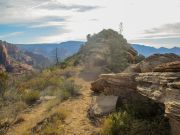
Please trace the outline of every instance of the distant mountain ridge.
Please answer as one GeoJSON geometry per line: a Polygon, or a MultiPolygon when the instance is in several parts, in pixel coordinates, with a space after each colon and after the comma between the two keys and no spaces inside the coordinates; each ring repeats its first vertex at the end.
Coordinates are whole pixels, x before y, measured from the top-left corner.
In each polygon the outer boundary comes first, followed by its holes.
{"type": "Polygon", "coordinates": [[[58,58],[59,56],[62,60],[63,59],[72,55],[76,53],[84,43],[85,42],[79,41],[66,41],[68,42],[56,43],[39,44],[22,44],[16,45],[17,47],[23,51],[27,51],[42,55],[46,57],[47,57],[52,60],[53,59],[55,58],[55,52],[57,47],[58,51],[58,58]]]}
{"type": "MultiPolygon", "coordinates": [[[[39,54],[49,58],[50,59],[54,59],[55,57],[55,49],[58,48],[58,54],[61,59],[63,59],[73,55],[73,54],[77,53],[81,46],[85,44],[85,42],[79,41],[66,41],[68,42],[57,43],[39,44],[22,44],[16,45],[17,47],[23,51],[27,51],[32,52],[36,54],[39,54]]],[[[168,48],[163,47],[159,48],[157,48],[145,45],[137,44],[132,44],[132,46],[138,53],[143,55],[146,57],[147,57],[154,54],[158,54],[173,53],[179,55],[180,55],[180,47],[168,48]]]]}
{"type": "Polygon", "coordinates": [[[180,55],[180,47],[168,48],[163,47],[159,48],[155,48],[150,46],[137,44],[132,44],[132,46],[137,52],[138,50],[138,53],[143,55],[147,57],[154,54],[158,54],[173,53],[179,55],[180,55]]]}

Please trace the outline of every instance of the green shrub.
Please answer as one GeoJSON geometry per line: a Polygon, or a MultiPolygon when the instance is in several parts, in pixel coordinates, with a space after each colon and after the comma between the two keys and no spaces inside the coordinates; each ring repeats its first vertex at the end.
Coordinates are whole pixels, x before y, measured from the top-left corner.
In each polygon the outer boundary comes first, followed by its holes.
{"type": "Polygon", "coordinates": [[[40,97],[40,95],[39,91],[36,91],[33,90],[29,91],[23,95],[23,98],[25,102],[29,105],[31,105],[35,103],[40,97]]]}
{"type": "Polygon", "coordinates": [[[125,112],[119,113],[121,112],[110,115],[107,119],[105,119],[102,129],[101,134],[104,135],[125,135],[127,134],[130,127],[130,125],[132,121],[129,120],[131,120],[129,115],[125,112]]]}
{"type": "Polygon", "coordinates": [[[168,122],[163,116],[159,116],[158,118],[154,118],[153,120],[149,120],[143,119],[145,120],[140,119],[136,119],[134,118],[126,112],[120,112],[112,114],[105,119],[102,129],[100,133],[102,135],[170,135],[170,130],[168,122]]]}
{"type": "Polygon", "coordinates": [[[31,104],[31,98],[33,103],[35,99],[32,98],[35,97],[35,98],[39,96],[39,94],[35,94],[38,92],[33,93],[30,93],[26,92],[26,90],[32,90],[32,92],[36,91],[36,90],[40,92],[42,97],[47,95],[50,96],[55,96],[61,100],[61,99],[63,100],[67,99],[72,96],[76,96],[78,94],[79,86],[77,86],[72,78],[76,71],[71,69],[63,69],[54,68],[50,69],[44,70],[43,71],[34,77],[33,77],[28,80],[23,82],[18,85],[18,93],[23,96],[25,95],[25,101],[27,104],[31,104]]]}
{"type": "Polygon", "coordinates": [[[126,101],[126,103],[122,103],[124,102],[119,100],[117,104],[119,112],[120,111],[125,111],[132,116],[138,119],[154,119],[154,117],[158,116],[163,114],[164,112],[163,106],[161,106],[158,104],[154,102],[149,99],[143,100],[145,99],[138,98],[140,99],[135,99],[131,98],[133,99],[126,101]]]}
{"type": "Polygon", "coordinates": [[[65,80],[63,84],[62,83],[61,91],[62,89],[61,94],[62,99],[66,99],[71,96],[75,96],[78,95],[80,87],[78,85],[77,86],[73,80],[65,80]]]}
{"type": "Polygon", "coordinates": [[[115,113],[108,116],[105,120],[102,128],[101,135],[169,135],[170,133],[170,127],[168,121],[164,116],[164,111],[163,107],[156,103],[148,99],[140,98],[132,98],[127,101],[123,102],[123,100],[119,99],[118,100],[117,104],[118,110],[119,111],[115,113]]]}

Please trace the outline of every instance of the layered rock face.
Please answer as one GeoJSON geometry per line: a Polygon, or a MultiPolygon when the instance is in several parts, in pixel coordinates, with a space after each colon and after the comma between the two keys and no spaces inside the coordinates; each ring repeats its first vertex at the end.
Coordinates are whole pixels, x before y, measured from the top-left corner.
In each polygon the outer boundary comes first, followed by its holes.
{"type": "Polygon", "coordinates": [[[164,64],[162,64],[158,66],[154,69],[154,72],[180,72],[180,66],[179,61],[174,61],[176,62],[171,62],[164,64]]]}
{"type": "Polygon", "coordinates": [[[90,84],[92,85],[91,90],[98,93],[105,93],[103,94],[107,95],[124,96],[124,98],[131,95],[131,94],[135,93],[136,87],[135,76],[136,78],[137,74],[125,73],[121,73],[117,74],[104,74],[100,75],[100,78],[96,81],[90,84]]]}
{"type": "Polygon", "coordinates": [[[165,105],[165,113],[169,119],[171,126],[172,134],[174,135],[178,135],[180,132],[180,71],[179,73],[180,67],[180,61],[178,62],[176,62],[164,64],[156,68],[157,69],[154,70],[159,72],[141,73],[136,77],[137,87],[137,91],[144,96],[148,97],[157,102],[162,103],[165,105]],[[170,71],[172,72],[166,72],[168,71],[170,71]],[[176,72],[173,72],[171,71],[175,71],[176,72]]]}
{"type": "Polygon", "coordinates": [[[180,131],[180,57],[176,55],[172,54],[167,54],[163,55],[155,55],[148,58],[141,62],[135,66],[131,66],[125,73],[113,74],[101,75],[99,79],[92,83],[92,90],[97,93],[103,93],[106,95],[113,95],[117,96],[123,100],[128,100],[132,98],[142,98],[146,97],[160,104],[164,104],[165,108],[165,114],[169,119],[171,127],[172,135],[179,135],[180,131]],[[160,60],[158,62],[158,56],[160,60]]]}

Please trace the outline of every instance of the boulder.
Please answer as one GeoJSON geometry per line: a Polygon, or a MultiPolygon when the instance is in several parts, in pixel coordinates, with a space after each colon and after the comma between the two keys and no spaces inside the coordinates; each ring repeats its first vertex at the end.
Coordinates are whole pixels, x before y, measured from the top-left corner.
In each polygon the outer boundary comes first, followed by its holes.
{"type": "Polygon", "coordinates": [[[127,96],[128,94],[135,93],[132,91],[135,91],[136,87],[135,78],[137,74],[125,73],[122,73],[118,74],[102,74],[98,80],[91,83],[91,90],[95,92],[103,93],[107,95],[123,96],[127,96]]]}
{"type": "Polygon", "coordinates": [[[93,96],[92,99],[91,105],[89,111],[90,109],[89,113],[91,113],[88,115],[93,116],[100,116],[105,115],[111,113],[116,110],[116,105],[118,97],[116,96],[109,96],[102,95],[98,96],[93,96]]]}

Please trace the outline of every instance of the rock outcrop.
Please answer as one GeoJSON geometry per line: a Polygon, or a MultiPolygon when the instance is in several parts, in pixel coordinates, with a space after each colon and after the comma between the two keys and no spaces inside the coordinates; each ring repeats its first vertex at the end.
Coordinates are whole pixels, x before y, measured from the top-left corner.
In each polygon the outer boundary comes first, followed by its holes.
{"type": "Polygon", "coordinates": [[[1,67],[6,68],[4,69],[8,72],[19,73],[24,73],[26,71],[28,72],[33,70],[32,65],[33,62],[32,61],[31,57],[30,57],[17,49],[16,46],[3,41],[0,41],[0,61],[1,67]]]}
{"type": "Polygon", "coordinates": [[[117,74],[104,74],[100,75],[100,78],[96,81],[91,83],[91,90],[95,91],[93,92],[104,93],[105,95],[109,95],[122,96],[126,97],[130,95],[135,92],[136,86],[135,77],[137,76],[136,72],[135,74],[124,73],[121,73],[117,74]]]}
{"type": "Polygon", "coordinates": [[[20,50],[20,49],[16,47],[16,45],[5,42],[0,40],[0,64],[4,66],[7,72],[15,72],[20,71],[24,72],[25,70],[29,71],[33,69],[41,69],[46,67],[50,65],[51,63],[48,58],[45,57],[41,55],[26,51],[25,52],[20,50]]]}
{"type": "MultiPolygon", "coordinates": [[[[126,69],[125,68],[124,72],[129,73],[134,73],[132,72],[140,73],[153,72],[155,69],[157,72],[158,68],[157,66],[160,66],[162,64],[172,62],[180,61],[180,56],[179,56],[175,54],[155,54],[145,59],[139,63],[138,64],[134,64],[130,66],[126,69]]],[[[176,66],[177,65],[171,65],[173,64],[169,65],[169,66],[173,67],[172,66],[177,69],[176,66]]],[[[165,69],[164,67],[161,68],[165,69]]]]}
{"type": "Polygon", "coordinates": [[[176,62],[171,62],[163,64],[160,65],[155,68],[154,67],[154,72],[180,72],[180,63],[179,65],[180,62],[178,61],[174,61],[176,62]]]}
{"type": "Polygon", "coordinates": [[[5,66],[6,66],[10,64],[10,61],[8,57],[8,53],[6,48],[5,45],[1,45],[1,42],[0,45],[0,64],[1,64],[5,66]]]}
{"type": "Polygon", "coordinates": [[[121,72],[131,64],[136,63],[137,53],[131,46],[123,36],[117,32],[110,29],[106,30],[103,30],[100,32],[96,34],[87,36],[87,41],[84,46],[82,46],[78,53],[67,59],[66,58],[66,62],[76,66],[77,65],[82,65],[86,68],[83,69],[89,71],[94,71],[95,69],[99,69],[104,72],[108,72],[110,71],[117,72],[121,72]]]}
{"type": "Polygon", "coordinates": [[[108,114],[114,112],[116,109],[116,103],[118,99],[118,96],[107,96],[101,95],[99,96],[93,96],[92,98],[92,102],[91,106],[92,104],[91,108],[93,109],[89,109],[89,117],[94,116],[100,116],[108,114]]]}
{"type": "Polygon", "coordinates": [[[180,60],[179,62],[175,62],[163,64],[154,69],[159,72],[140,73],[136,78],[137,86],[137,91],[142,95],[152,99],[153,100],[157,102],[162,103],[165,105],[165,113],[166,115],[169,119],[171,125],[172,133],[174,135],[178,135],[180,132],[180,72],[178,72],[180,69],[180,60]],[[171,71],[172,72],[167,72],[167,71],[171,71]]]}
{"type": "Polygon", "coordinates": [[[101,75],[100,78],[91,84],[91,89],[96,93],[103,93],[106,95],[112,95],[117,96],[123,100],[128,100],[132,98],[145,98],[145,97],[154,101],[161,104],[164,104],[165,108],[165,116],[169,118],[169,122],[171,126],[172,135],[179,135],[180,131],[180,57],[176,55],[172,54],[158,55],[154,55],[146,59],[135,66],[131,66],[127,71],[123,73],[113,74],[101,75]]]}

